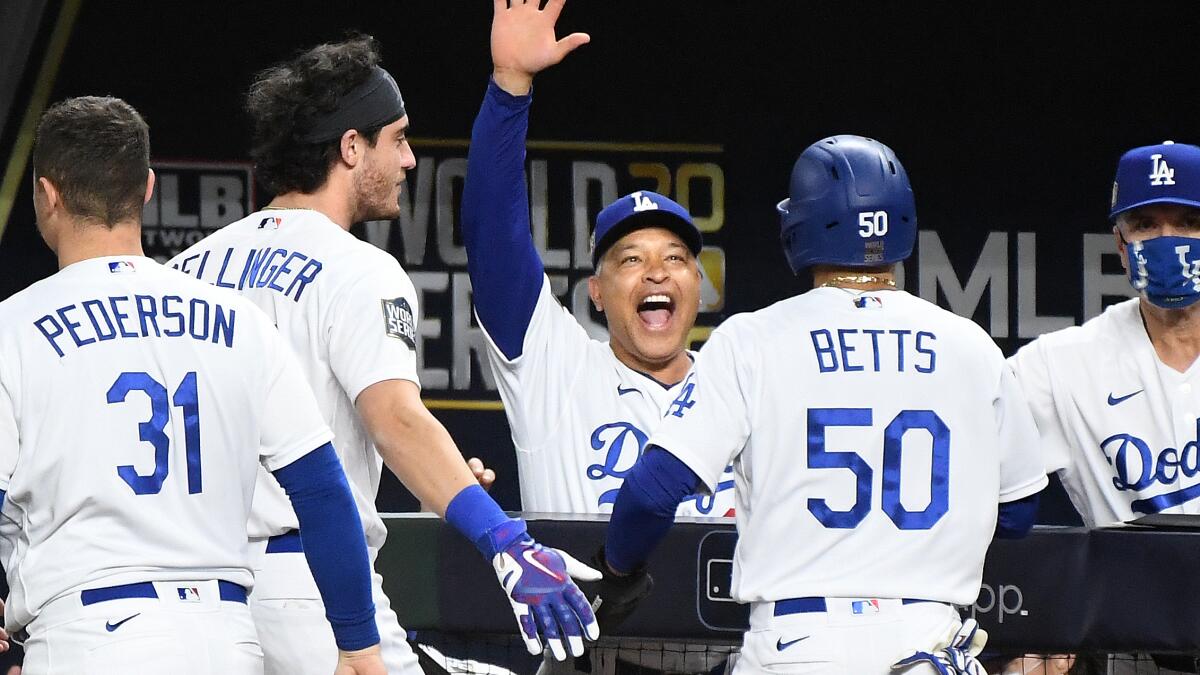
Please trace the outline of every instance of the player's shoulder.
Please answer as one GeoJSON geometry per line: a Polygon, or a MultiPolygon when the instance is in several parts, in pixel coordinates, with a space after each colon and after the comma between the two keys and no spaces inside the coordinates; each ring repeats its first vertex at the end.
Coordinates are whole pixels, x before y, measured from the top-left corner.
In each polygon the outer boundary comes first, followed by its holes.
{"type": "Polygon", "coordinates": [[[243,218],[223,226],[188,247],[168,260],[165,264],[169,267],[176,267],[183,261],[198,254],[225,246],[233,246],[241,239],[247,236],[256,229],[256,223],[262,219],[264,212],[260,211],[249,214],[243,218]]]}
{"type": "Polygon", "coordinates": [[[1018,353],[1028,350],[1037,350],[1048,356],[1052,354],[1077,354],[1088,353],[1096,349],[1108,350],[1120,344],[1129,330],[1143,330],[1139,310],[1139,299],[1133,298],[1107,307],[1101,314],[1090,319],[1081,325],[1069,327],[1043,334],[1022,348],[1018,353]]]}
{"type": "Polygon", "coordinates": [[[0,302],[0,330],[14,325],[17,320],[37,307],[43,307],[47,298],[55,294],[55,289],[58,285],[53,275],[37,281],[0,302]]]}
{"type": "Polygon", "coordinates": [[[901,305],[905,315],[918,322],[937,327],[941,330],[950,332],[960,339],[966,340],[1000,353],[999,349],[990,333],[972,319],[959,315],[928,300],[911,294],[906,291],[891,291],[894,295],[893,301],[901,305]]]}

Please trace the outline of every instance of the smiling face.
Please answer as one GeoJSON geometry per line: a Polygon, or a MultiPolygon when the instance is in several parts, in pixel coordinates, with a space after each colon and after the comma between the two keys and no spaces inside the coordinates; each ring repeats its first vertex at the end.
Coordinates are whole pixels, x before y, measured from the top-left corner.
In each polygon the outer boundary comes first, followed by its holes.
{"type": "Polygon", "coordinates": [[[654,373],[684,354],[687,334],[694,325],[699,308],[701,277],[697,260],[679,236],[665,228],[649,227],[628,233],[612,245],[603,255],[596,274],[589,279],[589,294],[597,309],[605,314],[611,338],[610,343],[619,360],[632,368],[654,373]]]}
{"type": "Polygon", "coordinates": [[[354,181],[356,210],[354,222],[373,220],[393,219],[399,216],[399,195],[406,177],[406,172],[416,166],[416,160],[407,139],[409,120],[407,115],[381,128],[373,146],[368,144],[364,151],[363,159],[355,174],[354,181]]]}

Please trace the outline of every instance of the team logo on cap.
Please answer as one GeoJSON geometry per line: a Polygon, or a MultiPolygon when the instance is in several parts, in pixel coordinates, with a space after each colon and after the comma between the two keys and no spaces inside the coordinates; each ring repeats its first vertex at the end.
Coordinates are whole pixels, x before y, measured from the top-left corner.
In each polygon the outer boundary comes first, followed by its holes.
{"type": "Polygon", "coordinates": [[[1152,171],[1149,176],[1151,180],[1150,185],[1152,186],[1175,185],[1173,178],[1174,174],[1174,169],[1170,168],[1162,154],[1151,154],[1152,166],[1152,171]]]}
{"type": "Polygon", "coordinates": [[[649,210],[656,210],[659,208],[658,204],[649,197],[639,191],[630,194],[630,198],[634,200],[634,212],[641,212],[649,210]]]}

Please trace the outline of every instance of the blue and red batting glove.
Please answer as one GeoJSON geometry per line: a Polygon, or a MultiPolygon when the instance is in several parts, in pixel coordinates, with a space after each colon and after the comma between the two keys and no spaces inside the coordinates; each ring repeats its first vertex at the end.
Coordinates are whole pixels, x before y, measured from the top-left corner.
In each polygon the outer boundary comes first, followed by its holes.
{"type": "Polygon", "coordinates": [[[544,640],[556,660],[565,661],[568,652],[576,658],[584,652],[584,637],[593,641],[599,638],[599,625],[586,598],[572,580],[597,581],[602,574],[564,552],[538,544],[528,534],[523,520],[507,520],[487,533],[494,547],[492,562],[500,583],[508,595],[528,651],[535,655],[542,653],[544,640]]]}

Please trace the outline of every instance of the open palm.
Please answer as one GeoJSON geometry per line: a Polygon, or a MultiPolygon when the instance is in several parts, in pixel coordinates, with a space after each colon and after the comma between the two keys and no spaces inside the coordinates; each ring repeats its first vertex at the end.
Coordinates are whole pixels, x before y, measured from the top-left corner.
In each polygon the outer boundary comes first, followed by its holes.
{"type": "Polygon", "coordinates": [[[497,72],[506,72],[531,77],[542,70],[559,62],[570,52],[589,41],[590,37],[584,33],[573,33],[561,39],[555,37],[555,25],[566,0],[548,0],[544,9],[539,9],[540,0],[511,0],[511,8],[509,0],[494,0],[494,16],[491,35],[491,46],[493,65],[497,72]]]}

